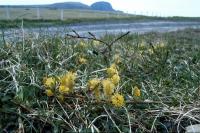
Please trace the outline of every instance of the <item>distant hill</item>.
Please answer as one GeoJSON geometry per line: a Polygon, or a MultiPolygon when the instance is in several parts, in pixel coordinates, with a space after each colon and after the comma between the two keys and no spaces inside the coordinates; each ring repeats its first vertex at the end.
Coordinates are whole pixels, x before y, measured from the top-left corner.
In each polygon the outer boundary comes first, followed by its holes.
{"type": "MultiPolygon", "coordinates": [[[[7,7],[20,8],[47,8],[62,9],[75,9],[88,10],[92,10],[107,11],[115,11],[112,7],[112,5],[110,3],[101,1],[102,2],[97,2],[93,4],[90,6],[87,5],[79,2],[69,2],[57,3],[46,5],[16,5],[18,6],[14,5],[10,5],[7,7]]],[[[0,4],[0,7],[4,7],[6,6],[1,6],[0,4]]]]}
{"type": "Polygon", "coordinates": [[[46,6],[50,8],[67,9],[91,9],[90,6],[87,5],[79,2],[66,2],[62,3],[57,3],[46,6]]]}
{"type": "Polygon", "coordinates": [[[115,11],[112,7],[112,6],[109,2],[105,2],[101,1],[102,2],[97,2],[91,5],[91,7],[93,10],[106,11],[115,11]]]}

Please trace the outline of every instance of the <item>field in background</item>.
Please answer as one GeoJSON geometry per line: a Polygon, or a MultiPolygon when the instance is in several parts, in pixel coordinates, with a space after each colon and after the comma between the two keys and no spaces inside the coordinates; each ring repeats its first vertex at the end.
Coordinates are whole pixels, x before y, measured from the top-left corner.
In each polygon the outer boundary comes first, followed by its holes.
{"type": "Polygon", "coordinates": [[[38,10],[38,8],[6,8],[0,7],[0,28],[4,28],[21,27],[22,21],[23,19],[24,21],[23,26],[26,27],[44,26],[57,25],[73,24],[83,22],[89,23],[93,22],[106,21],[114,21],[135,20],[139,20],[144,18],[144,17],[127,14],[119,12],[96,11],[88,10],[84,10],[64,9],[62,10],[58,9],[54,9],[42,8],[38,10]]]}
{"type": "Polygon", "coordinates": [[[86,10],[77,10],[63,9],[63,13],[61,9],[53,9],[43,8],[38,10],[38,8],[2,8],[1,6],[0,11],[0,20],[4,20],[25,19],[30,19],[37,20],[35,19],[52,20],[57,20],[62,19],[60,20],[75,19],[79,19],[88,18],[97,19],[116,18],[125,18],[133,16],[128,14],[117,12],[96,11],[86,10]]]}
{"type": "Polygon", "coordinates": [[[4,28],[21,27],[22,25],[22,19],[23,21],[23,26],[26,27],[38,27],[45,26],[60,25],[75,24],[83,22],[85,23],[89,23],[100,22],[107,23],[111,22],[118,23],[131,22],[152,21],[181,21],[185,22],[186,21],[200,21],[200,18],[175,17],[144,16],[140,15],[135,15],[118,12],[93,11],[89,10],[71,10],[67,9],[62,11],[58,9],[39,9],[39,14],[37,8],[6,8],[0,7],[0,28],[4,28]]]}

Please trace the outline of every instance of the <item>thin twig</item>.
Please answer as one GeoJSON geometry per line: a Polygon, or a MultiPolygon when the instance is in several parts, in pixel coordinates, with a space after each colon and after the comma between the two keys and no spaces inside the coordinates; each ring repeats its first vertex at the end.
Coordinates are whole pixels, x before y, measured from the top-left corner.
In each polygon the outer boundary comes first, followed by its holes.
{"type": "Polygon", "coordinates": [[[110,45],[114,45],[113,44],[121,39],[131,33],[130,32],[129,30],[128,32],[127,32],[114,40],[114,41],[111,42],[110,45]]]}
{"type": "Polygon", "coordinates": [[[97,41],[107,45],[107,46],[110,44],[102,40],[92,36],[93,37],[90,37],[80,36],[77,32],[73,31],[75,34],[76,35],[66,34],[67,38],[68,37],[80,39],[84,39],[97,41]]]}
{"type": "MultiPolygon", "coordinates": [[[[124,34],[123,34],[117,38],[113,41],[109,43],[97,38],[96,37],[95,35],[90,32],[87,33],[92,37],[90,37],[80,36],[76,31],[72,30],[72,32],[76,35],[66,34],[67,38],[68,37],[82,39],[92,40],[97,41],[104,44],[108,47],[109,51],[113,50],[111,49],[112,45],[121,39],[126,36],[131,32],[129,31],[124,34]]],[[[105,53],[107,49],[105,49],[101,52],[104,53],[105,53]]]]}

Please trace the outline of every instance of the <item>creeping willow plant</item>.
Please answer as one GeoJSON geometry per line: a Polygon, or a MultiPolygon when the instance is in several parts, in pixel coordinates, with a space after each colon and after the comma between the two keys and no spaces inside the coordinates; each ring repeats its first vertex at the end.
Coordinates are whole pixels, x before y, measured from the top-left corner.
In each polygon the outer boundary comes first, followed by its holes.
{"type": "Polygon", "coordinates": [[[56,95],[59,99],[64,100],[64,96],[62,96],[70,93],[73,92],[74,84],[75,86],[76,73],[72,72],[69,72],[64,75],[57,78],[51,77],[45,78],[43,82],[45,83],[43,83],[44,85],[46,90],[45,91],[47,96],[51,96],[56,95]]]}
{"type": "MultiPolygon", "coordinates": [[[[92,92],[94,98],[98,101],[104,100],[105,101],[111,103],[113,106],[118,107],[123,107],[121,106],[125,105],[125,100],[122,94],[120,94],[117,90],[117,88],[120,82],[120,76],[118,70],[118,66],[115,64],[111,64],[106,70],[106,77],[96,78],[90,79],[87,84],[87,87],[90,92],[92,92]]],[[[64,101],[65,96],[75,91],[74,90],[74,89],[76,77],[76,73],[72,72],[67,72],[67,73],[57,78],[51,77],[45,78],[44,83],[46,95],[50,97],[51,96],[56,96],[59,100],[64,101]]],[[[141,93],[139,88],[138,87],[134,87],[133,90],[133,95],[136,97],[140,97],[141,93]]]]}

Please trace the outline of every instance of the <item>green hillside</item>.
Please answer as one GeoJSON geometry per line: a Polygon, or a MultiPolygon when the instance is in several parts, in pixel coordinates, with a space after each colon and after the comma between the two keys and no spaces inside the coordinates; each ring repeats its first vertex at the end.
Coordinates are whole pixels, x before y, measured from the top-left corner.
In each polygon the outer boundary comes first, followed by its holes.
{"type": "MultiPolygon", "coordinates": [[[[42,8],[38,10],[37,8],[9,8],[7,9],[3,7],[1,7],[0,10],[0,20],[4,20],[9,19],[13,20],[16,19],[38,19],[53,20],[60,19],[61,17],[61,9],[54,9],[46,8],[42,8]]],[[[108,18],[112,17],[117,18],[125,18],[131,16],[126,14],[118,12],[110,12],[102,11],[84,10],[65,9],[63,11],[63,18],[64,20],[68,19],[72,19],[89,18],[108,18]]]]}

